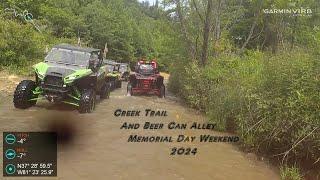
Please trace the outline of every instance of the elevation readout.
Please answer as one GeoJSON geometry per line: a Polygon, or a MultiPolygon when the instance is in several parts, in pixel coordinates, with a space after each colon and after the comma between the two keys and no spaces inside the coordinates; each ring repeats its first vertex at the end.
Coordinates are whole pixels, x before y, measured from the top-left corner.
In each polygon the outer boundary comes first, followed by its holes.
{"type": "Polygon", "coordinates": [[[57,137],[56,133],[48,132],[3,132],[3,176],[57,176],[57,137]]]}

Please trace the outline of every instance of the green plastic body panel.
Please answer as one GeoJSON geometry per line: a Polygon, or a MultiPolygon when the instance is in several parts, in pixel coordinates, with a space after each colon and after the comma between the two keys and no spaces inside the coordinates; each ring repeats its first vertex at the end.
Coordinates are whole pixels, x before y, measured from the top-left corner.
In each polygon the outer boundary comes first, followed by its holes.
{"type": "Polygon", "coordinates": [[[64,78],[64,82],[65,84],[69,84],[78,79],[92,74],[93,73],[91,69],[82,69],[78,70],[75,72],[69,75],[64,78]]]}
{"type": "Polygon", "coordinates": [[[46,72],[49,67],[49,65],[43,62],[41,62],[39,63],[34,65],[33,67],[39,78],[42,79],[45,77],[46,72]]]}

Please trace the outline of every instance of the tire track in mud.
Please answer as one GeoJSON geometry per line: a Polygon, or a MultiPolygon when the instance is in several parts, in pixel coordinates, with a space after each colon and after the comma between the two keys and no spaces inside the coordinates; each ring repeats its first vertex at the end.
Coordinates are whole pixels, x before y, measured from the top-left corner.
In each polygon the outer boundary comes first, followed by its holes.
{"type": "MultiPolygon", "coordinates": [[[[206,130],[169,130],[165,128],[160,130],[144,130],[140,128],[136,130],[120,130],[120,126],[125,122],[138,123],[150,122],[167,124],[172,121],[184,123],[199,122],[207,122],[206,118],[176,101],[175,97],[171,95],[165,99],[160,99],[155,96],[126,96],[125,82],[122,89],[115,90],[109,99],[97,103],[96,110],[90,114],[79,114],[75,109],[68,106],[59,106],[50,104],[45,101],[38,102],[36,106],[26,110],[20,110],[13,108],[12,97],[5,97],[0,104],[0,119],[2,131],[46,131],[48,123],[47,116],[52,116],[58,114],[68,117],[67,121],[71,122],[76,131],[74,140],[68,145],[58,145],[58,179],[102,179],[201,179],[215,180],[230,179],[246,180],[251,179],[267,180],[279,179],[278,172],[263,162],[248,158],[246,154],[239,151],[235,145],[224,143],[200,143],[196,142],[180,143],[127,143],[130,134],[149,135],[176,136],[180,134],[199,136],[200,134],[225,135],[225,133],[206,130]],[[114,117],[113,112],[119,108],[125,110],[131,110],[160,109],[168,111],[168,117],[114,117]],[[171,147],[198,147],[198,153],[194,156],[169,156],[171,147]]],[[[22,179],[33,179],[31,178],[18,178],[22,179]]]]}

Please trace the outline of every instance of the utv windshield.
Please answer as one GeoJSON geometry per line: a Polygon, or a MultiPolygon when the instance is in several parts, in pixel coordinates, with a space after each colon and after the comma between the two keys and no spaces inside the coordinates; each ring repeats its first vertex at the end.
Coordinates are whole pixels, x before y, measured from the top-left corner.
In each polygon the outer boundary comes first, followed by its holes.
{"type": "Polygon", "coordinates": [[[90,58],[90,53],[87,52],[75,51],[64,49],[53,48],[50,53],[46,56],[45,60],[46,62],[50,62],[69,65],[88,66],[87,65],[90,58]]]}
{"type": "Polygon", "coordinates": [[[155,73],[155,71],[154,67],[150,64],[143,64],[139,66],[138,69],[138,73],[145,75],[150,75],[155,73]]]}
{"type": "Polygon", "coordinates": [[[109,72],[113,72],[114,71],[114,67],[116,66],[110,65],[106,66],[108,67],[109,72]]]}
{"type": "Polygon", "coordinates": [[[127,71],[128,70],[127,65],[121,65],[119,71],[123,73],[127,71]]]}

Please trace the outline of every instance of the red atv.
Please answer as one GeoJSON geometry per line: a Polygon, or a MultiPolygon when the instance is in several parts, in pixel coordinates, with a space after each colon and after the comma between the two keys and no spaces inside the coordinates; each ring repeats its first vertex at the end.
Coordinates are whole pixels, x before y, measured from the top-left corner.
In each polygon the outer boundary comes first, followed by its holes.
{"type": "Polygon", "coordinates": [[[164,78],[164,77],[159,74],[158,66],[157,62],[153,60],[152,61],[148,61],[140,60],[142,61],[138,61],[136,66],[135,67],[135,72],[129,76],[129,82],[127,88],[128,95],[132,95],[145,93],[147,94],[152,93],[157,95],[161,98],[165,98],[165,86],[163,82],[164,78]]]}

